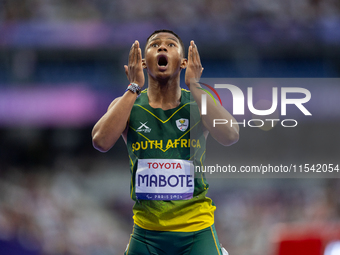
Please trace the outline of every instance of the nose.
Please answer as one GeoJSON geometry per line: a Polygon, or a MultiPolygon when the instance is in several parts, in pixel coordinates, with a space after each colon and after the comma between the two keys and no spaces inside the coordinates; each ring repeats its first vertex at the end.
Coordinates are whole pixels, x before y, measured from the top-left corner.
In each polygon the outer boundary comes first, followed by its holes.
{"type": "Polygon", "coordinates": [[[167,49],[163,44],[159,46],[158,51],[159,52],[163,51],[167,52],[167,49]]]}

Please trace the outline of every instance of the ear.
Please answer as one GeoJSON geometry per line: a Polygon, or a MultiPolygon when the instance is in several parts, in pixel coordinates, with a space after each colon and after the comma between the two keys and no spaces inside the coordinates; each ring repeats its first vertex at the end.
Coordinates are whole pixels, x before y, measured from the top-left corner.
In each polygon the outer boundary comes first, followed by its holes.
{"type": "Polygon", "coordinates": [[[142,61],[142,65],[143,69],[146,69],[147,68],[145,59],[143,57],[142,61]]]}
{"type": "Polygon", "coordinates": [[[181,69],[185,69],[187,66],[187,62],[189,61],[185,58],[182,58],[182,61],[180,67],[181,69]]]}

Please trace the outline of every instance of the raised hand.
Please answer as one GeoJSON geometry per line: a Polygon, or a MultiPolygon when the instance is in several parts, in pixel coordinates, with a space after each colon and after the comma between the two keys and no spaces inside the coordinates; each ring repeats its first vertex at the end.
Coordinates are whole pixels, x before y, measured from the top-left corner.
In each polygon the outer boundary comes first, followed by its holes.
{"type": "Polygon", "coordinates": [[[132,45],[129,55],[128,65],[124,65],[125,71],[125,72],[130,83],[134,83],[138,84],[141,89],[144,85],[145,80],[143,71],[142,62],[142,55],[141,50],[139,46],[139,42],[136,40],[132,45]]]}
{"type": "Polygon", "coordinates": [[[203,68],[201,64],[200,58],[196,44],[192,41],[191,40],[190,45],[188,51],[188,59],[187,66],[185,74],[185,81],[186,85],[190,88],[190,82],[198,82],[202,74],[203,70],[203,68]]]}

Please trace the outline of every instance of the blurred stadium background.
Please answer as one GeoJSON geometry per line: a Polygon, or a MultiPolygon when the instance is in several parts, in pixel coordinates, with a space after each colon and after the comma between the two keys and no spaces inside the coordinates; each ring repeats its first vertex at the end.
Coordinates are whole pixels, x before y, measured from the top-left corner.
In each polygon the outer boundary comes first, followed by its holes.
{"type": "MultiPolygon", "coordinates": [[[[108,255],[123,254],[132,229],[132,202],[129,197],[129,176],[127,152],[122,140],[105,155],[93,149],[91,142],[91,129],[113,99],[122,94],[127,85],[123,66],[126,62],[130,46],[136,38],[144,46],[147,36],[155,30],[165,28],[174,30],[181,36],[186,46],[194,39],[199,48],[204,69],[203,77],[305,77],[336,78],[340,76],[340,2],[336,0],[262,0],[222,1],[212,0],[166,1],[146,0],[140,1],[122,0],[0,0],[0,254],[79,255],[108,255]]],[[[217,206],[216,227],[220,241],[231,255],[315,255],[319,254],[336,255],[339,240],[340,194],[340,179],[321,178],[257,179],[211,179],[210,194],[217,206]]],[[[312,120],[288,131],[278,127],[266,132],[258,129],[242,128],[240,142],[225,149],[209,138],[207,159],[212,163],[219,155],[234,163],[277,162],[281,164],[299,162],[340,163],[339,130],[340,125],[339,90],[337,86],[318,89],[323,98],[333,98],[315,105],[312,120]],[[317,112],[320,107],[330,112],[317,112]]],[[[312,99],[318,96],[312,93],[312,99]]]]}

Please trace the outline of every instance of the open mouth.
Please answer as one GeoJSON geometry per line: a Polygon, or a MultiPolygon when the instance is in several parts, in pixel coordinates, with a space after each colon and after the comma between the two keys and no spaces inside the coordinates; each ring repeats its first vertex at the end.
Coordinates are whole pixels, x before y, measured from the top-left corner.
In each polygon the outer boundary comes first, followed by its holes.
{"type": "Polygon", "coordinates": [[[158,66],[164,67],[167,66],[168,62],[167,57],[163,55],[161,55],[160,57],[159,55],[158,62],[158,66]]]}

